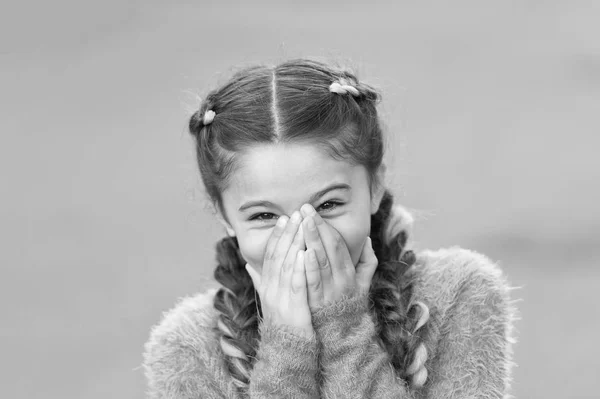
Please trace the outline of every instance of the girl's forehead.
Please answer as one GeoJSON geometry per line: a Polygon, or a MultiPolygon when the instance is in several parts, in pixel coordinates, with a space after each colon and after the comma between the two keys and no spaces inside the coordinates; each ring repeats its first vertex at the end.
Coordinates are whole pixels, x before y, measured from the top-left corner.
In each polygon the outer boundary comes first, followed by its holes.
{"type": "Polygon", "coordinates": [[[240,157],[238,167],[231,176],[230,185],[223,194],[238,204],[249,200],[292,201],[307,199],[316,192],[334,183],[346,184],[354,188],[362,179],[366,180],[366,170],[361,166],[354,166],[347,162],[332,158],[326,151],[314,145],[294,144],[273,144],[252,148],[240,157]]]}

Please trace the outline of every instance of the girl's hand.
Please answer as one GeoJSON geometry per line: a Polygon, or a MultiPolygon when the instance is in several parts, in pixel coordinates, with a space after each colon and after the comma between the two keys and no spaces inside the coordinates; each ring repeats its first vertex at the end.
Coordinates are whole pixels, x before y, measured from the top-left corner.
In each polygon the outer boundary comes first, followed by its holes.
{"type": "Polygon", "coordinates": [[[311,337],[314,332],[312,324],[310,309],[308,305],[305,271],[304,267],[305,263],[304,238],[301,226],[301,214],[295,211],[288,223],[287,216],[281,216],[269,239],[266,248],[261,275],[247,263],[246,268],[260,297],[263,316],[265,320],[279,326],[291,327],[292,331],[306,337],[311,337]]]}
{"type": "Polygon", "coordinates": [[[349,252],[344,240],[337,230],[324,221],[311,205],[307,204],[300,209],[305,217],[302,224],[305,235],[306,249],[305,263],[309,308],[314,309],[340,299],[343,295],[352,297],[369,291],[373,275],[378,265],[378,261],[373,250],[370,237],[364,243],[358,264],[355,268],[349,252]]]}

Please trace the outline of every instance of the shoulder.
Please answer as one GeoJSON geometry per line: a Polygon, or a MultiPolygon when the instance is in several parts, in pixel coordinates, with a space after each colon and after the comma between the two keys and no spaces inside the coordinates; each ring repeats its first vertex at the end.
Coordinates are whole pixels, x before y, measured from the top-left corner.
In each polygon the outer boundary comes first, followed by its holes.
{"type": "Polygon", "coordinates": [[[417,260],[413,272],[415,295],[421,300],[435,304],[440,310],[445,309],[456,302],[456,300],[467,295],[473,300],[484,300],[491,296],[498,296],[508,300],[511,288],[506,276],[499,263],[493,261],[487,256],[476,251],[455,246],[433,250],[423,250],[416,253],[417,260]]]}
{"type": "Polygon", "coordinates": [[[414,296],[430,307],[430,330],[426,345],[430,357],[426,366],[432,371],[430,389],[433,397],[444,397],[443,392],[481,392],[495,393],[491,397],[500,397],[511,386],[511,371],[514,365],[512,344],[516,343],[514,326],[518,313],[515,303],[510,297],[510,291],[516,288],[510,286],[507,278],[500,265],[481,253],[454,246],[433,251],[425,250],[418,253],[414,271],[414,296]],[[460,387],[455,382],[465,375],[473,376],[462,380],[460,387]],[[451,370],[461,370],[464,375],[451,370]]]}
{"type": "MultiPolygon", "coordinates": [[[[442,316],[449,307],[454,304],[458,298],[472,295],[474,300],[496,295],[501,297],[508,301],[509,286],[506,278],[499,264],[485,255],[473,250],[463,248],[459,246],[452,246],[433,250],[427,249],[415,252],[416,258],[415,264],[407,275],[407,282],[413,282],[413,300],[424,302],[434,307],[438,317],[442,316]]],[[[397,229],[410,233],[415,220],[408,210],[400,205],[396,205],[395,212],[399,216],[397,229]]]]}
{"type": "Polygon", "coordinates": [[[197,332],[212,328],[216,325],[216,310],[214,309],[213,302],[217,289],[213,288],[204,292],[180,298],[174,306],[169,310],[163,313],[160,322],[151,329],[150,337],[144,348],[148,349],[165,342],[175,342],[193,345],[199,340],[205,340],[211,338],[204,335],[195,334],[197,332]]]}
{"type": "Polygon", "coordinates": [[[181,298],[171,309],[163,313],[159,323],[152,328],[148,339],[144,346],[143,365],[145,375],[147,380],[150,397],[187,397],[186,394],[197,394],[202,385],[209,384],[219,385],[217,372],[220,360],[217,329],[216,330],[217,314],[212,302],[218,289],[211,289],[205,292],[181,298]],[[216,373],[213,377],[207,375],[208,371],[216,373]]]}

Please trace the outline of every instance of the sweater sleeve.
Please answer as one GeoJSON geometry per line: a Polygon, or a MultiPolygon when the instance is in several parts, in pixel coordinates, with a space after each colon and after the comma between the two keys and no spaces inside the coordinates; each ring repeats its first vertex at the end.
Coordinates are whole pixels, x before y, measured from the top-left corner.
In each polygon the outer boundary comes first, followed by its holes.
{"type": "MultiPolygon", "coordinates": [[[[153,399],[239,398],[241,397],[224,361],[214,319],[216,315],[210,297],[202,295],[182,300],[174,309],[165,313],[160,323],[151,330],[150,337],[145,346],[143,367],[147,381],[147,397],[153,399]]],[[[250,374],[249,397],[253,399],[280,398],[293,398],[310,399],[319,397],[319,389],[316,376],[318,371],[317,348],[316,337],[306,338],[284,329],[270,325],[261,324],[261,341],[257,350],[255,364],[250,374]]]]}
{"type": "Polygon", "coordinates": [[[257,360],[252,371],[249,392],[251,398],[282,398],[319,399],[319,386],[317,381],[318,365],[318,347],[316,335],[309,338],[294,334],[291,330],[262,322],[260,326],[261,332],[261,342],[256,356],[257,360]]]}
{"type": "Polygon", "coordinates": [[[375,325],[368,310],[368,293],[350,298],[345,297],[313,312],[313,324],[321,345],[321,355],[320,362],[322,378],[321,394],[323,399],[333,398],[362,399],[369,398],[393,399],[413,398],[404,381],[397,376],[389,360],[389,354],[377,343],[375,335],[375,325]]]}
{"type": "Polygon", "coordinates": [[[422,297],[431,299],[435,320],[425,343],[430,355],[424,366],[428,369],[428,379],[421,389],[409,389],[394,371],[387,354],[375,340],[375,325],[368,311],[366,295],[342,299],[313,312],[313,322],[317,336],[322,345],[320,362],[323,381],[321,392],[323,398],[412,398],[417,399],[511,398],[508,394],[512,361],[512,324],[515,318],[516,310],[509,299],[508,288],[500,270],[487,257],[469,250],[453,249],[440,254],[448,255],[437,261],[436,269],[428,271],[424,281],[431,282],[430,286],[420,287],[422,297]]]}

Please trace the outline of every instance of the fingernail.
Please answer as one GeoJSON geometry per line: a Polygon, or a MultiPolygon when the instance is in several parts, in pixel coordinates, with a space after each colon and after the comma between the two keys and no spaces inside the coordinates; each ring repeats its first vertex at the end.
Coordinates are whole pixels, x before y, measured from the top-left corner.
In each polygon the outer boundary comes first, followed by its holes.
{"type": "Polygon", "coordinates": [[[282,228],[287,224],[288,218],[286,216],[282,216],[280,217],[279,217],[277,222],[276,225],[281,228],[282,228]]]}
{"type": "Polygon", "coordinates": [[[292,215],[290,220],[294,223],[297,223],[300,219],[300,213],[298,211],[294,211],[294,213],[292,215]]]}
{"type": "Polygon", "coordinates": [[[314,214],[314,209],[310,204],[306,203],[301,208],[301,212],[302,212],[304,216],[308,216],[314,214]]]}
{"type": "Polygon", "coordinates": [[[314,221],[312,217],[310,215],[307,220],[307,225],[310,230],[315,230],[316,226],[314,221]]]}

